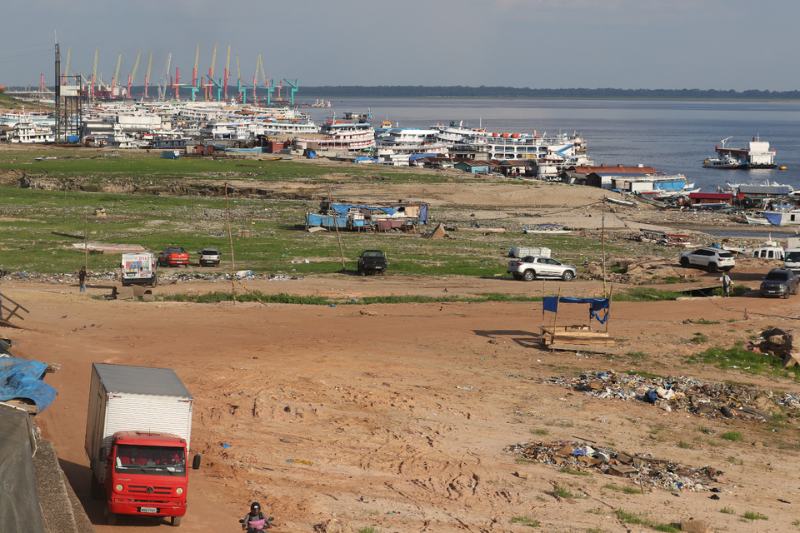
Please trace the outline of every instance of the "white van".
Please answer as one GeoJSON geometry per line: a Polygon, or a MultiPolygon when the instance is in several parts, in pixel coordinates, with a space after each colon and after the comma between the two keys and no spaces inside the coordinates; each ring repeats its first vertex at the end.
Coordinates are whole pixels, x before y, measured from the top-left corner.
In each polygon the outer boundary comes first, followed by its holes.
{"type": "Polygon", "coordinates": [[[122,272],[121,281],[123,286],[127,286],[133,284],[149,285],[154,287],[157,283],[157,261],[155,255],[148,252],[142,253],[128,253],[122,254],[121,267],[122,272]]]}

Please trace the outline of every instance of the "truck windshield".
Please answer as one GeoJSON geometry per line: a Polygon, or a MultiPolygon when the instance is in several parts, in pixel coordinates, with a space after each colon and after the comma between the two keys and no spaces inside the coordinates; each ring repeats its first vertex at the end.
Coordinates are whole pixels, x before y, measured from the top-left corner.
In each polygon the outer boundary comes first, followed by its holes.
{"type": "Polygon", "coordinates": [[[786,258],[787,263],[788,262],[800,262],[800,251],[792,251],[794,252],[789,252],[786,258]]]}
{"type": "Polygon", "coordinates": [[[139,446],[135,445],[118,445],[115,461],[115,468],[117,472],[134,473],[144,473],[158,475],[184,475],[186,469],[184,448],[174,447],[139,446]]]}

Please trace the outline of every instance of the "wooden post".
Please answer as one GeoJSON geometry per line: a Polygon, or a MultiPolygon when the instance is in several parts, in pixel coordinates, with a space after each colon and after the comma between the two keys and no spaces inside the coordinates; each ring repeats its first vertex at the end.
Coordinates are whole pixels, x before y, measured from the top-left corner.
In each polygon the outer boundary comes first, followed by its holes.
{"type": "Polygon", "coordinates": [[[602,205],[601,228],[601,238],[602,260],[602,267],[603,289],[603,296],[606,297],[607,296],[606,275],[606,261],[605,238],[605,200],[602,205]]]}
{"type": "Polygon", "coordinates": [[[610,320],[610,310],[613,297],[613,284],[612,284],[609,292],[608,299],[609,299],[607,313],[607,317],[605,325],[605,333],[607,333],[610,320]]]}
{"type": "Polygon", "coordinates": [[[225,188],[225,201],[226,203],[225,207],[227,231],[229,238],[232,270],[231,273],[231,293],[234,306],[236,302],[236,295],[235,282],[236,268],[234,246],[231,227],[228,188],[228,183],[226,182],[224,186],[225,188]]]}
{"type": "Polygon", "coordinates": [[[555,340],[558,310],[560,306],[560,297],[561,287],[559,286],[557,297],[557,301],[556,310],[554,313],[551,340],[551,344],[553,344],[555,340]]]}
{"type": "Polygon", "coordinates": [[[84,268],[88,271],[88,254],[89,256],[88,249],[88,211],[85,212],[84,229],[84,260],[85,260],[84,264],[84,268]]]}
{"type": "MultiPolygon", "coordinates": [[[[338,243],[340,253],[340,257],[343,271],[346,269],[346,265],[341,237],[339,230],[338,223],[338,218],[334,209],[333,220],[338,243]]],[[[329,207],[332,206],[332,191],[329,186],[329,207]]]]}

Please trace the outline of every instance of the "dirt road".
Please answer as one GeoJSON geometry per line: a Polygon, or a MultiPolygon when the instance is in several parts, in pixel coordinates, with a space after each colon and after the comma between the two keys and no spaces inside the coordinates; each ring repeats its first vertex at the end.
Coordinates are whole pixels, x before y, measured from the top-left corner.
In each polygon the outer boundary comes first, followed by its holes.
{"type": "MultiPolygon", "coordinates": [[[[192,473],[189,510],[181,531],[235,531],[251,499],[258,499],[276,518],[276,531],[312,531],[314,524],[327,524],[327,531],[355,531],[372,525],[380,531],[527,531],[523,518],[538,521],[543,531],[625,531],[616,511],[642,514],[665,524],[696,516],[721,531],[790,531],[799,504],[796,472],[798,432],[793,420],[779,428],[762,423],[705,419],[679,412],[669,413],[640,402],[596,399],[539,381],[547,376],[597,369],[636,370],[756,383],[760,386],[798,391],[797,383],[684,363],[685,357],[713,345],[728,346],[769,325],[794,327],[800,300],[776,301],[748,298],[614,304],[611,332],[621,340],[623,356],[612,357],[543,352],[533,344],[542,317],[539,303],[411,304],[324,307],[318,306],[107,302],[76,294],[74,288],[17,285],[2,289],[33,310],[24,330],[10,332],[19,355],[61,364],[61,369],[46,379],[59,390],[58,400],[39,419],[46,436],[54,441],[66,473],[100,531],[153,531],[150,520],[125,520],[117,527],[102,526],[102,509],[89,499],[87,461],[83,447],[90,364],[97,361],[173,367],[196,398],[192,448],[205,456],[202,470],[192,473]],[[710,465],[726,472],[720,500],[710,500],[708,491],[672,493],[657,489],[631,494],[608,488],[628,482],[596,473],[581,477],[540,464],[520,464],[503,448],[524,441],[570,439],[575,436],[696,466],[710,465]],[[573,498],[553,498],[553,482],[568,489],[573,498]],[[744,512],[758,512],[769,518],[753,522],[742,519],[744,512]],[[741,432],[741,442],[719,438],[725,431],[741,432]],[[697,344],[688,339],[701,330],[709,342],[697,344]],[[686,325],[684,320],[704,318],[714,324],[686,325]]],[[[585,308],[564,313],[562,320],[585,321],[585,308]]]]}

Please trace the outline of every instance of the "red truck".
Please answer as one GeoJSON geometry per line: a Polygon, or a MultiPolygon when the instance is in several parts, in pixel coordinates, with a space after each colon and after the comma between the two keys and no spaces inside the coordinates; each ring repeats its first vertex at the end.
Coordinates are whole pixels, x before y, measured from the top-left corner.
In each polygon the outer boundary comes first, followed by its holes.
{"type": "MultiPolygon", "coordinates": [[[[173,370],[167,369],[95,363],[92,368],[86,435],[86,449],[92,473],[92,496],[106,500],[105,514],[108,524],[115,524],[118,515],[132,515],[168,518],[173,526],[178,526],[187,511],[188,473],[187,460],[189,453],[191,431],[192,397],[173,370]]],[[[200,468],[200,455],[195,455],[191,468],[200,468]]]]}
{"type": "Polygon", "coordinates": [[[189,255],[183,247],[168,247],[158,255],[158,262],[159,266],[177,267],[181,266],[188,267],[189,263],[189,255]]]}

